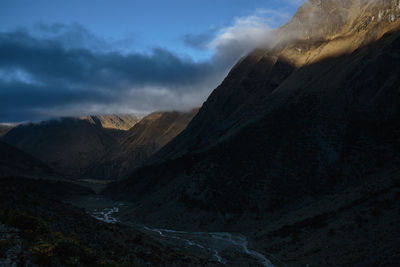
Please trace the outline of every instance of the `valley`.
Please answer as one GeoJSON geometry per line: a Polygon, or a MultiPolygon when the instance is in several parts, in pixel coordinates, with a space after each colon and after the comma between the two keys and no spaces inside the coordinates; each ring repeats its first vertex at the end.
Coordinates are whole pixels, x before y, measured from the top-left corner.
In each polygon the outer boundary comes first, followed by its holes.
{"type": "MultiPolygon", "coordinates": [[[[41,43],[40,49],[61,57],[67,55],[69,65],[60,71],[54,66],[45,71],[44,64],[38,64],[37,78],[44,79],[51,85],[72,86],[63,97],[68,100],[69,114],[81,114],[76,116],[0,125],[0,266],[232,266],[242,267],[331,266],[397,266],[400,260],[400,2],[396,0],[306,0],[288,22],[276,28],[265,27],[265,17],[277,13],[261,10],[246,19],[236,19],[234,25],[247,32],[249,23],[258,26],[245,36],[246,45],[256,35],[257,44],[241,56],[219,84],[198,108],[194,104],[208,85],[217,78],[213,76],[224,72],[219,68],[230,52],[240,54],[242,39],[235,40],[235,26],[219,29],[224,33],[206,46],[200,41],[219,34],[218,30],[197,36],[185,35],[185,43],[196,43],[197,49],[215,44],[215,55],[208,61],[176,58],[174,54],[159,48],[148,54],[114,52],[67,48],[57,44],[59,38],[41,43]],[[73,93],[87,87],[91,109],[76,102],[73,93]],[[58,75],[71,70],[74,82],[64,82],[58,75]],[[177,109],[155,111],[158,106],[177,107],[177,109]],[[134,114],[141,108],[152,111],[134,114]],[[129,114],[117,113],[129,109],[129,114]],[[133,66],[136,61],[144,66],[133,66]]],[[[46,86],[13,66],[23,59],[18,56],[6,71],[0,69],[0,80],[11,88],[17,82],[46,86]]],[[[0,39],[0,47],[9,38],[15,47],[23,46],[17,40],[26,33],[22,31],[0,39]]],[[[46,118],[54,111],[52,104],[42,109],[26,109],[46,118]]],[[[20,116],[6,112],[0,111],[12,118],[20,116]]],[[[29,41],[28,50],[37,43],[29,41]]],[[[59,62],[52,57],[50,62],[59,62]]]]}
{"type": "Polygon", "coordinates": [[[183,251],[193,251],[199,254],[209,255],[208,257],[213,258],[222,265],[231,266],[243,266],[247,265],[256,266],[265,266],[270,267],[275,266],[265,256],[258,252],[248,248],[248,241],[246,237],[239,233],[215,232],[193,232],[179,231],[168,229],[163,229],[151,228],[147,226],[133,223],[134,217],[125,222],[123,214],[130,209],[129,203],[110,200],[98,195],[93,196],[77,197],[66,200],[66,202],[85,209],[87,213],[97,219],[106,223],[114,224],[119,223],[129,225],[161,240],[171,247],[177,248],[183,251]]]}

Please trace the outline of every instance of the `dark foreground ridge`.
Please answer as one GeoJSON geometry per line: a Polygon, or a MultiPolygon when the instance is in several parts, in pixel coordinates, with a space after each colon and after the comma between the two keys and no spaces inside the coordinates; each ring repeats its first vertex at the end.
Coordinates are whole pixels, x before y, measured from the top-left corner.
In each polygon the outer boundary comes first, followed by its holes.
{"type": "Polygon", "coordinates": [[[22,266],[175,266],[196,266],[219,265],[216,261],[208,260],[189,253],[184,253],[161,243],[160,241],[133,228],[116,224],[107,224],[97,220],[83,210],[62,202],[64,198],[78,194],[83,195],[92,194],[91,190],[74,185],[68,185],[64,183],[25,179],[21,177],[7,177],[0,180],[0,266],[9,266],[15,264],[22,266]]]}

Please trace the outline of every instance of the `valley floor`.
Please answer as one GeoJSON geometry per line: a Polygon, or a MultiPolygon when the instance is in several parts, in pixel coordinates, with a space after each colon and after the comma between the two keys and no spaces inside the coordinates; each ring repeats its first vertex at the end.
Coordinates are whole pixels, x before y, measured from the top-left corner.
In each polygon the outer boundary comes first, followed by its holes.
{"type": "Polygon", "coordinates": [[[76,197],[68,200],[69,203],[84,208],[87,212],[97,219],[104,222],[113,224],[120,223],[132,226],[143,231],[143,232],[163,241],[167,245],[183,251],[188,251],[198,254],[203,254],[223,265],[230,266],[265,266],[269,267],[274,266],[268,258],[257,251],[249,249],[247,238],[242,234],[238,233],[216,232],[194,232],[180,231],[168,229],[162,229],[154,228],[139,224],[133,224],[132,220],[126,221],[118,215],[129,210],[129,202],[124,202],[111,200],[99,195],[93,196],[76,197]]]}
{"type": "Polygon", "coordinates": [[[322,197],[305,199],[288,206],[277,212],[262,215],[249,214],[238,217],[237,227],[206,226],[203,231],[196,226],[190,231],[187,226],[184,231],[175,229],[170,224],[163,227],[145,224],[132,218],[133,203],[110,200],[99,195],[82,198],[75,198],[71,203],[80,207],[84,207],[88,213],[101,220],[111,223],[119,222],[123,224],[131,225],[173,247],[186,251],[203,254],[221,264],[229,266],[363,266],[395,266],[400,260],[400,185],[398,171],[368,178],[365,183],[360,186],[322,197]],[[210,228],[217,231],[209,231],[210,228]]]}
{"type": "Polygon", "coordinates": [[[274,213],[258,214],[242,214],[234,224],[207,225],[202,230],[194,224],[191,230],[189,224],[183,231],[172,225],[161,226],[144,223],[131,216],[136,203],[112,200],[75,185],[67,185],[63,182],[53,182],[12,177],[0,180],[0,252],[1,264],[8,267],[14,264],[36,262],[43,266],[52,266],[63,263],[68,265],[77,260],[86,266],[93,266],[83,258],[96,259],[98,266],[130,266],[133,262],[139,266],[149,265],[154,266],[336,266],[396,266],[400,259],[400,182],[398,172],[388,172],[369,178],[363,185],[326,196],[301,200],[274,213]]]}

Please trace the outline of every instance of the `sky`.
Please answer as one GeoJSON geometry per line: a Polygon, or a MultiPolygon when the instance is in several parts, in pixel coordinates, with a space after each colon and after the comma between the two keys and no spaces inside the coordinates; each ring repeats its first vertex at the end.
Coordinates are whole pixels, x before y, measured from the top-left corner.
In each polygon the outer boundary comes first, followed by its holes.
{"type": "Polygon", "coordinates": [[[138,113],[143,114],[159,110],[185,110],[201,105],[239,59],[255,48],[266,44],[271,36],[271,31],[289,20],[304,0],[150,0],[143,1],[123,0],[34,0],[0,0],[0,122],[11,122],[34,121],[63,116],[75,116],[112,113],[117,114],[138,113]]]}

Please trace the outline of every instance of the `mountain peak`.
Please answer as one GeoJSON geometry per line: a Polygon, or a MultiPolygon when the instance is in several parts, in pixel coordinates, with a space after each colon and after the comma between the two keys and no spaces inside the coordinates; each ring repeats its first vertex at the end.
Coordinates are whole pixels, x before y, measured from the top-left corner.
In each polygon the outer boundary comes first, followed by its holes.
{"type": "Polygon", "coordinates": [[[323,59],[351,53],[357,49],[381,38],[385,33],[396,30],[400,28],[400,0],[309,0],[298,9],[292,20],[275,31],[275,41],[272,45],[273,48],[265,50],[266,55],[282,58],[289,62],[294,66],[299,67],[306,65],[312,64],[323,59]]]}
{"type": "Polygon", "coordinates": [[[364,30],[368,28],[384,27],[396,21],[400,18],[400,0],[310,0],[301,6],[291,21],[277,31],[282,31],[282,33],[291,35],[291,39],[315,40],[324,39],[324,40],[346,35],[364,30]]]}

